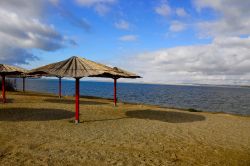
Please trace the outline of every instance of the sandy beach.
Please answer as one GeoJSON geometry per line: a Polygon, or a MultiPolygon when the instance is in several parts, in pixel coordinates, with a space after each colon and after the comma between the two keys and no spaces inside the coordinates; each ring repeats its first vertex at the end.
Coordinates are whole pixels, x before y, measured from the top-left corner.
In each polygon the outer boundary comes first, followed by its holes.
{"type": "Polygon", "coordinates": [[[53,95],[28,92],[24,93],[20,92],[7,92],[8,103],[0,105],[0,165],[113,165],[250,165],[250,117],[246,117],[219,113],[191,112],[145,105],[118,103],[118,107],[113,107],[112,100],[93,98],[80,98],[80,124],[74,124],[74,98],[69,96],[61,99],[53,95]]]}

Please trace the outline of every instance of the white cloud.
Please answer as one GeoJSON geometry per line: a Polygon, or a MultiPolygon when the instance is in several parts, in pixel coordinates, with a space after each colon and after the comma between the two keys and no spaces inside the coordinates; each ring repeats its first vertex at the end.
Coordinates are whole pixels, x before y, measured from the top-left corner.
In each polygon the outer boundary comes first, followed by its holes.
{"type": "Polygon", "coordinates": [[[104,15],[110,11],[108,10],[110,10],[108,6],[103,4],[98,4],[95,6],[95,10],[98,14],[103,16],[104,15]]]}
{"type": "Polygon", "coordinates": [[[138,37],[135,35],[124,35],[126,36],[122,36],[118,39],[121,41],[136,41],[138,37]]]}
{"type": "Polygon", "coordinates": [[[170,31],[175,32],[179,32],[185,30],[186,26],[185,24],[179,21],[173,21],[170,26],[169,29],[170,31]]]}
{"type": "Polygon", "coordinates": [[[171,12],[171,9],[167,2],[162,2],[161,4],[156,7],[154,8],[156,9],[154,9],[156,13],[162,16],[169,16],[171,12]]]}
{"type": "Polygon", "coordinates": [[[176,11],[177,16],[181,17],[185,17],[188,16],[188,15],[184,8],[177,8],[176,11]]]}
{"type": "MultiPolygon", "coordinates": [[[[134,61],[129,61],[124,67],[129,68],[143,76],[142,82],[147,82],[170,83],[174,84],[179,83],[193,83],[216,84],[250,84],[250,9],[249,11],[250,1],[228,0],[218,0],[214,1],[208,0],[195,0],[194,3],[198,12],[202,15],[207,13],[202,13],[204,8],[212,9],[214,19],[210,21],[205,20],[198,23],[197,24],[202,35],[212,37],[212,41],[210,44],[185,46],[179,46],[172,48],[163,49],[152,52],[149,52],[138,54],[132,57],[134,61]],[[247,36],[245,39],[239,36],[247,36]]],[[[172,21],[168,31],[177,32],[185,30],[187,25],[177,20],[178,21],[172,21]]],[[[173,9],[165,6],[159,7],[154,9],[157,13],[163,16],[168,16],[173,9]]],[[[182,8],[176,8],[175,11],[177,17],[185,17],[189,14],[182,8]]],[[[167,5],[166,0],[163,4],[167,5]]]]}
{"type": "Polygon", "coordinates": [[[250,4],[250,1],[238,0],[219,0],[215,1],[205,0],[195,0],[194,3],[196,7],[196,8],[200,13],[205,8],[209,8],[213,10],[219,14],[219,18],[211,21],[203,21],[198,24],[199,29],[200,28],[201,32],[201,36],[217,37],[218,36],[233,36],[246,35],[250,34],[250,12],[249,8],[250,4]]]}
{"type": "Polygon", "coordinates": [[[250,83],[250,37],[247,38],[231,37],[225,38],[215,38],[211,44],[179,47],[164,49],[153,52],[143,53],[132,58],[135,60],[129,62],[126,67],[131,69],[133,71],[137,72],[143,76],[143,81],[148,82],[171,83],[202,83],[225,84],[243,84],[250,83]]]}
{"type": "Polygon", "coordinates": [[[49,2],[50,2],[54,5],[58,5],[60,0],[49,0],[49,2]]]}
{"type": "Polygon", "coordinates": [[[82,5],[86,6],[90,6],[102,3],[105,4],[105,3],[108,4],[112,4],[116,2],[116,0],[77,0],[75,1],[82,5]]]}
{"type": "Polygon", "coordinates": [[[130,28],[130,23],[124,20],[120,20],[114,24],[116,28],[125,30],[129,30],[130,28]]]}
{"type": "Polygon", "coordinates": [[[87,7],[91,7],[94,8],[95,11],[100,15],[104,15],[110,11],[110,6],[116,3],[118,1],[116,0],[75,0],[79,5],[87,7]]]}
{"type": "Polygon", "coordinates": [[[65,47],[66,43],[71,42],[62,35],[51,25],[45,24],[39,20],[42,20],[44,8],[42,8],[46,6],[46,1],[39,1],[35,2],[27,0],[16,0],[8,1],[2,0],[0,3],[0,47],[1,53],[0,55],[1,63],[9,63],[14,64],[18,63],[23,64],[29,62],[27,61],[38,59],[32,52],[33,49],[37,49],[45,51],[54,51],[65,47]]]}

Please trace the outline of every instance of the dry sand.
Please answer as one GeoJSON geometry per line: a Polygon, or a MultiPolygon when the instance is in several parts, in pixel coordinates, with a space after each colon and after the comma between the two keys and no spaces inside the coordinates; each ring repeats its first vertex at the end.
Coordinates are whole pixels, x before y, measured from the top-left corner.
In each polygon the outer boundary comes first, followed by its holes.
{"type": "Polygon", "coordinates": [[[8,92],[7,96],[9,99],[7,104],[0,104],[0,165],[101,165],[250,165],[250,117],[243,117],[226,114],[217,114],[201,112],[190,112],[173,109],[162,108],[154,106],[138,105],[119,103],[117,108],[113,107],[112,101],[104,99],[99,99],[81,98],[80,113],[80,117],[81,123],[77,125],[73,124],[74,116],[74,97],[64,97],[62,100],[55,96],[35,93],[8,92]]]}

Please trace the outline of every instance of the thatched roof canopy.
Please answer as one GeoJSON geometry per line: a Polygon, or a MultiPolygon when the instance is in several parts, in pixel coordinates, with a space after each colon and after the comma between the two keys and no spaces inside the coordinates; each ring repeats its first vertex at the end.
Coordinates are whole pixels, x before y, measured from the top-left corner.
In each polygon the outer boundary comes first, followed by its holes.
{"type": "Polygon", "coordinates": [[[78,78],[91,76],[98,75],[102,74],[106,72],[111,72],[112,70],[112,68],[86,59],[84,58],[74,56],[70,58],[63,61],[58,62],[43,66],[32,70],[27,73],[30,74],[36,74],[53,76],[60,77],[69,77],[78,78]]]}
{"type": "Polygon", "coordinates": [[[98,63],[88,60],[84,58],[74,56],[70,58],[60,62],[54,63],[37,68],[32,70],[28,72],[28,74],[46,76],[67,77],[79,78],[84,77],[96,77],[113,78],[117,78],[115,79],[122,78],[141,78],[141,77],[135,74],[119,68],[118,67],[114,67],[114,68],[98,63]]]}
{"type": "Polygon", "coordinates": [[[110,72],[105,72],[102,74],[91,76],[92,77],[97,77],[112,78],[117,78],[115,79],[122,78],[141,78],[141,76],[139,76],[131,72],[129,72],[120,68],[116,67],[113,67],[112,70],[108,71],[110,72]]]}
{"type": "Polygon", "coordinates": [[[13,75],[23,75],[28,71],[24,69],[19,67],[9,65],[5,64],[0,64],[0,75],[7,75],[5,76],[10,75],[10,76],[13,75]]]}
{"type": "MultiPolygon", "coordinates": [[[[133,73],[122,69],[117,67],[112,68],[118,73],[120,74],[120,79],[121,78],[140,78],[142,77],[133,73]]],[[[117,75],[118,76],[119,78],[119,75],[117,75]]]]}

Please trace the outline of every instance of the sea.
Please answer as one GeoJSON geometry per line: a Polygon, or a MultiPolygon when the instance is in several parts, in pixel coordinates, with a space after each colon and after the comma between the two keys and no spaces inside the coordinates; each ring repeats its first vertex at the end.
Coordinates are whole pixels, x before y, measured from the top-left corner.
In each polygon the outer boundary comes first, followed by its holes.
{"type": "MultiPolygon", "coordinates": [[[[158,106],[175,108],[192,109],[211,112],[220,112],[250,116],[250,87],[230,86],[226,86],[186,85],[168,85],[131,83],[121,83],[118,79],[117,88],[117,95],[118,101],[142,104],[158,105],[158,106]]],[[[113,98],[113,82],[80,81],[80,95],[85,96],[93,96],[105,98],[113,98]]],[[[26,90],[31,91],[44,92],[58,94],[58,79],[26,79],[26,90]]],[[[75,84],[74,80],[68,80],[62,79],[62,94],[67,96],[75,94],[75,84]]],[[[16,79],[16,88],[22,91],[22,79],[16,79]]]]}

